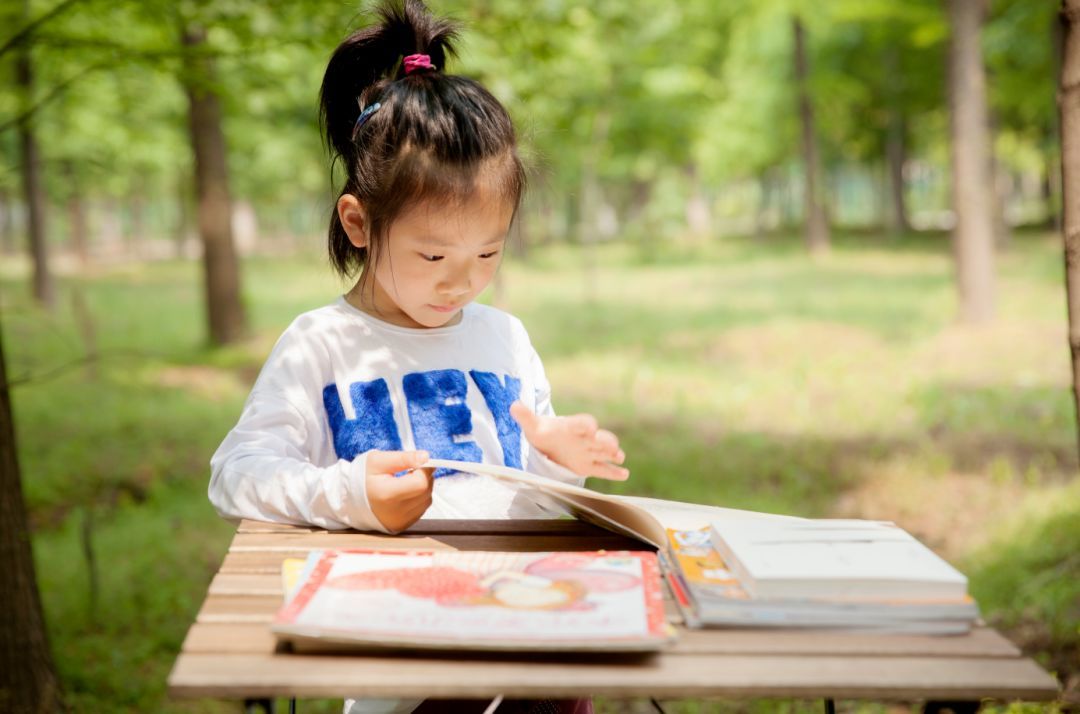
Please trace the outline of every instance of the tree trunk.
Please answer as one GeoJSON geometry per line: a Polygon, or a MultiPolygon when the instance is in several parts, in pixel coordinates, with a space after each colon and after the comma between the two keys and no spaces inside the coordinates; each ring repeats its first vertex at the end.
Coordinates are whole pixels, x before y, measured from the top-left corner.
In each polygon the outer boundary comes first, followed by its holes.
{"type": "Polygon", "coordinates": [[[63,710],[62,693],[52,660],[36,578],[18,464],[9,384],[7,380],[2,337],[0,332],[0,564],[5,575],[0,580],[0,612],[6,613],[0,619],[0,712],[54,712],[63,710]]]}
{"type": "Polygon", "coordinates": [[[0,253],[10,256],[16,253],[14,220],[13,216],[14,208],[14,203],[7,188],[0,187],[0,253]]]}
{"type": "Polygon", "coordinates": [[[804,229],[808,250],[815,255],[827,253],[830,246],[829,227],[824,208],[820,163],[813,111],[808,84],[809,71],[804,30],[800,19],[796,16],[793,20],[794,44],[794,61],[802,139],[805,181],[804,204],[804,229]]]}
{"type": "Polygon", "coordinates": [[[182,259],[186,253],[186,246],[192,222],[191,217],[189,191],[189,184],[184,180],[178,180],[177,185],[177,216],[174,237],[174,251],[176,259],[182,259]]]}
{"type": "Polygon", "coordinates": [[[891,232],[898,234],[909,232],[911,228],[906,206],[904,179],[904,167],[906,160],[906,124],[902,111],[894,106],[889,113],[889,124],[886,150],[889,180],[890,210],[889,215],[891,232]]]}
{"type": "Polygon", "coordinates": [[[1064,255],[1066,274],[1066,288],[1069,328],[1069,341],[1073,374],[1073,388],[1078,430],[1078,444],[1080,444],[1080,0],[1063,0],[1061,17],[1064,28],[1064,54],[1058,95],[1062,153],[1063,225],[1064,255]]]}
{"type": "MultiPolygon", "coordinates": [[[[34,133],[31,116],[27,113],[18,123],[18,130],[21,159],[21,173],[24,198],[27,208],[27,232],[33,267],[33,295],[38,302],[50,309],[55,303],[55,286],[49,266],[45,221],[45,197],[40,174],[40,157],[34,133]]],[[[33,89],[33,73],[29,46],[24,42],[19,48],[16,61],[16,82],[26,106],[30,106],[33,89]]]]}
{"type": "Polygon", "coordinates": [[[754,227],[753,237],[756,242],[760,242],[764,241],[767,228],[767,222],[771,202],[770,199],[772,191],[771,187],[773,182],[770,179],[769,171],[765,170],[760,173],[758,177],[759,198],[757,208],[755,212],[754,227]]]}
{"type": "Polygon", "coordinates": [[[231,211],[225,145],[219,99],[213,86],[215,76],[212,59],[199,55],[206,38],[205,28],[191,26],[184,29],[183,42],[187,50],[185,54],[184,86],[189,102],[189,128],[195,163],[195,187],[198,205],[198,224],[203,247],[205,298],[210,339],[214,344],[223,345],[239,340],[246,333],[246,317],[241,299],[239,266],[231,228],[231,211]]]}
{"type": "Polygon", "coordinates": [[[795,216],[795,205],[794,190],[791,173],[785,169],[779,180],[779,194],[781,201],[781,227],[785,230],[794,227],[796,223],[795,216]]]}
{"type": "Polygon", "coordinates": [[[994,160],[992,166],[993,196],[994,243],[998,250],[1006,251],[1010,249],[1012,244],[1012,231],[1008,218],[1008,203],[1013,192],[1014,182],[1012,177],[1007,168],[1003,167],[999,161],[994,160]]]}
{"type": "MultiPolygon", "coordinates": [[[[1044,142],[1046,193],[1047,221],[1053,225],[1055,231],[1063,231],[1063,211],[1060,200],[1063,194],[1062,179],[1062,150],[1060,139],[1062,132],[1059,112],[1052,120],[1050,131],[1044,142]],[[1055,147],[1054,137],[1059,139],[1055,147]]],[[[1057,88],[1062,86],[1062,79],[1065,45],[1065,17],[1054,17],[1051,23],[1051,60],[1054,84],[1057,88]]],[[[1063,10],[1067,4],[1062,2],[1063,10]]]]}
{"type": "Polygon", "coordinates": [[[955,215],[953,238],[959,296],[959,317],[963,322],[976,323],[991,321],[994,314],[994,233],[991,201],[992,191],[989,131],[985,71],[980,43],[980,34],[986,9],[982,0],[947,0],[951,34],[949,51],[950,117],[953,203],[955,215]]]}
{"type": "Polygon", "coordinates": [[[685,169],[690,189],[690,194],[687,200],[685,211],[686,219],[690,234],[693,243],[704,243],[712,234],[712,219],[709,201],[703,188],[699,170],[696,165],[691,164],[685,169]]]}
{"type": "Polygon", "coordinates": [[[80,183],[73,162],[69,160],[64,162],[64,173],[66,178],[68,194],[67,203],[68,217],[72,247],[75,251],[81,266],[85,269],[89,263],[88,230],[87,216],[80,183]]]}
{"type": "Polygon", "coordinates": [[[654,259],[657,250],[656,239],[648,214],[648,208],[652,197],[653,187],[653,180],[646,180],[636,179],[631,182],[630,191],[631,205],[626,208],[626,226],[635,226],[634,233],[637,237],[637,248],[639,256],[644,262],[650,262],[654,259]]]}
{"type": "Polygon", "coordinates": [[[583,247],[583,256],[584,298],[586,303],[592,304],[596,298],[597,267],[596,244],[598,236],[598,210],[603,202],[603,195],[599,180],[598,169],[601,148],[605,144],[610,124],[610,114],[601,111],[594,118],[592,129],[593,141],[591,149],[583,153],[582,180],[578,218],[578,234],[583,247]]]}
{"type": "Polygon", "coordinates": [[[135,190],[128,196],[128,208],[130,221],[128,225],[128,254],[137,259],[144,257],[146,242],[144,212],[145,200],[140,190],[135,190]]]}
{"type": "Polygon", "coordinates": [[[904,167],[906,160],[906,144],[907,124],[903,106],[902,88],[903,74],[901,70],[898,45],[893,43],[886,48],[883,65],[886,75],[891,78],[887,88],[888,114],[886,137],[886,159],[888,182],[889,209],[888,216],[890,233],[897,235],[909,232],[911,228],[906,207],[904,184],[904,167]]]}

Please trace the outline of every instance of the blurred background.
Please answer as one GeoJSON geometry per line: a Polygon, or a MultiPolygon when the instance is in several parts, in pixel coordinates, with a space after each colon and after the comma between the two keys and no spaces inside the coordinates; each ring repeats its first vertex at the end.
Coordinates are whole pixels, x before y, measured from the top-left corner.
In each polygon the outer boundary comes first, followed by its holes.
{"type": "MultiPolygon", "coordinates": [[[[532,182],[498,281],[483,299],[521,316],[546,364],[559,412],[590,411],[622,438],[633,477],[625,484],[592,483],[603,490],[810,516],[894,519],[965,571],[988,620],[1059,677],[1071,698],[1080,690],[1080,495],[1060,228],[1062,198],[1056,96],[1062,42],[1056,4],[1047,0],[684,0],[674,3],[633,0],[431,0],[432,9],[466,23],[453,71],[480,79],[505,103],[516,121],[532,182]]],[[[164,680],[233,532],[207,502],[208,458],[231,426],[274,340],[297,313],[328,303],[343,291],[325,257],[325,230],[337,193],[317,125],[317,92],[329,53],[368,17],[356,2],[0,0],[0,316],[25,503],[48,635],[64,695],[74,711],[238,711],[236,702],[169,702],[164,680]]],[[[672,702],[669,711],[817,711],[821,702],[685,702],[672,702]]],[[[599,711],[634,711],[635,702],[603,701],[599,711]]],[[[865,702],[841,706],[866,711],[907,709],[865,702]]],[[[334,711],[327,702],[304,705],[303,711],[334,711]]]]}

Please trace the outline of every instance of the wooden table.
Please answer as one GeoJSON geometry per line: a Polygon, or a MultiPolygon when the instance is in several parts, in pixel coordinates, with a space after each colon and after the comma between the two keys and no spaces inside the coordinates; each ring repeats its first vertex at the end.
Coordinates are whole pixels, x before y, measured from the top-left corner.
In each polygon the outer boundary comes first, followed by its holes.
{"type": "Polygon", "coordinates": [[[628,659],[606,656],[426,655],[300,655],[278,650],[267,624],[282,602],[280,566],[285,557],[304,557],[310,549],[353,547],[542,551],[549,550],[642,549],[642,544],[576,521],[420,521],[403,536],[394,537],[354,532],[334,532],[242,521],[171,672],[168,682],[170,696],[248,699],[282,697],[387,697],[492,698],[499,694],[517,698],[555,698],[589,696],[675,698],[805,698],[972,702],[987,698],[1002,700],[1052,700],[1059,695],[1056,681],[992,628],[978,627],[966,636],[896,636],[843,634],[825,631],[686,630],[673,606],[668,613],[679,629],[678,643],[661,654],[628,659]]]}

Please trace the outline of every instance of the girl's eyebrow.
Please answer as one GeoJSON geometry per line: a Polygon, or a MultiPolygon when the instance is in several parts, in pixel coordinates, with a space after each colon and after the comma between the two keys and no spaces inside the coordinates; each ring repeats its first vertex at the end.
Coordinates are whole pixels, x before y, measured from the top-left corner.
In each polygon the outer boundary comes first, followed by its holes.
{"type": "MultiPolygon", "coordinates": [[[[462,247],[460,243],[449,241],[436,237],[425,236],[418,239],[424,244],[444,248],[455,248],[462,247]]],[[[468,247],[480,247],[478,248],[488,247],[503,243],[506,238],[505,234],[484,243],[468,247]]]]}

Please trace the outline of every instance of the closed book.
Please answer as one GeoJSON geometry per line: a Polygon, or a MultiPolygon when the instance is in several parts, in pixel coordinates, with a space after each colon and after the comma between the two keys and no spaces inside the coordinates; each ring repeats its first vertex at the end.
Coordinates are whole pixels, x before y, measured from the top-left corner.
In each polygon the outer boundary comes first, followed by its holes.
{"type": "Polygon", "coordinates": [[[967,594],[967,578],[900,527],[888,522],[842,519],[809,519],[798,521],[715,520],[711,526],[711,541],[750,597],[791,599],[806,598],[841,600],[873,599],[886,600],[962,600],[967,594]]]}
{"type": "Polygon", "coordinates": [[[967,632],[979,614],[977,604],[968,596],[955,600],[913,600],[855,599],[831,600],[816,598],[754,598],[746,591],[711,542],[709,528],[693,530],[668,529],[670,561],[667,565],[668,583],[688,625],[692,627],[728,626],[733,627],[828,628],[849,631],[900,632],[908,634],[953,634],[967,632]]]}

